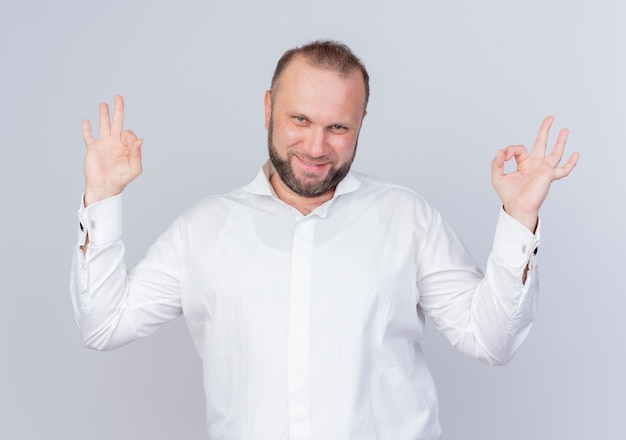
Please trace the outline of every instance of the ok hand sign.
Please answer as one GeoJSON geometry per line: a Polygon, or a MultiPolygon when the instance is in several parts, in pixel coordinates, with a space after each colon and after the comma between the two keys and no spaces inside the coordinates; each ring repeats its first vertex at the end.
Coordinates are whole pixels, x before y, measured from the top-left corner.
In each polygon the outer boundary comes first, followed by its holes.
{"type": "Polygon", "coordinates": [[[91,125],[87,119],[82,122],[83,139],[87,148],[84,165],[84,170],[86,181],[84,206],[86,206],[119,194],[126,186],[142,172],[141,155],[141,147],[143,140],[138,138],[134,133],[128,130],[123,131],[124,103],[122,96],[115,96],[113,117],[110,121],[108,104],[100,103],[100,117],[99,138],[95,139],[92,134],[91,125]]]}
{"type": "Polygon", "coordinates": [[[505,211],[532,231],[536,229],[538,218],[538,211],[546,197],[550,186],[553,181],[567,176],[575,166],[579,157],[578,153],[573,153],[565,164],[558,166],[563,156],[568,133],[567,129],[561,130],[557,138],[556,144],[551,152],[547,153],[547,146],[548,134],[555,117],[549,116],[544,119],[540,128],[531,153],[529,154],[524,146],[520,145],[508,146],[503,150],[499,150],[491,165],[492,183],[503,204],[505,211]],[[505,174],[504,163],[514,157],[518,168],[513,172],[505,174]]]}

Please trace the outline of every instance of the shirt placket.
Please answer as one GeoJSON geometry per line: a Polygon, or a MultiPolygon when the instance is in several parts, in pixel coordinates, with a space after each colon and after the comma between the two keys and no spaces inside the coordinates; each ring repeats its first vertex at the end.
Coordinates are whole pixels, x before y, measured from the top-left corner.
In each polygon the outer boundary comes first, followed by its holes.
{"type": "Polygon", "coordinates": [[[301,440],[310,439],[311,435],[310,406],[310,305],[313,240],[316,218],[308,217],[300,220],[295,228],[293,244],[289,307],[288,356],[289,421],[289,440],[301,440]]]}

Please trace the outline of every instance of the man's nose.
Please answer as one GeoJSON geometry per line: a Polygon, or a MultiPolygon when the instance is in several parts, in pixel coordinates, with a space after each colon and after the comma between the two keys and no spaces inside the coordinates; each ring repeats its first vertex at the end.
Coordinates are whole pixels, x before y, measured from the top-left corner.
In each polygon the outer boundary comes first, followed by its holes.
{"type": "Polygon", "coordinates": [[[304,144],[305,152],[310,156],[314,158],[321,157],[327,155],[329,151],[328,140],[328,135],[327,131],[323,128],[311,127],[308,134],[304,144]]]}

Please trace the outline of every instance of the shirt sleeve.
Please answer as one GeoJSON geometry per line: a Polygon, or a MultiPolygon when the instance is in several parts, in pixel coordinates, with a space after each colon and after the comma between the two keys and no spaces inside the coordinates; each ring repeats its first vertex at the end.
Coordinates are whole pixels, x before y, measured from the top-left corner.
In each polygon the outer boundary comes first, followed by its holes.
{"type": "Polygon", "coordinates": [[[493,244],[484,275],[456,236],[438,213],[434,214],[418,275],[418,287],[420,294],[420,308],[427,314],[453,345],[462,351],[490,364],[502,365],[508,362],[525,338],[533,321],[538,295],[538,276],[536,264],[536,255],[540,239],[539,226],[534,234],[501,209],[498,220],[493,244]],[[528,269],[526,282],[522,282],[527,265],[528,269]]]}
{"type": "Polygon", "coordinates": [[[82,202],[78,214],[77,244],[75,248],[71,272],[70,291],[76,320],[86,347],[102,350],[115,348],[152,333],[163,324],[182,314],[180,295],[180,229],[178,221],[166,231],[149,250],[144,258],[128,272],[125,263],[125,248],[121,238],[122,232],[122,196],[118,195],[85,208],[82,202]],[[87,251],[83,253],[82,248],[88,237],[87,251]]]}

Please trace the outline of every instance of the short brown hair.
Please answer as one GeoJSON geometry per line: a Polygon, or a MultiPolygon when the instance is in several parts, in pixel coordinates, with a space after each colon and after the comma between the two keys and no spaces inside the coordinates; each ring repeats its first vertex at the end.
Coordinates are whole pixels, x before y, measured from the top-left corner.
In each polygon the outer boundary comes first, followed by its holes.
{"type": "Polygon", "coordinates": [[[369,76],[363,62],[357,57],[353,53],[350,48],[346,45],[337,41],[329,40],[319,40],[291,49],[285,52],[279,60],[273,75],[271,85],[271,91],[276,88],[281,75],[284,69],[295,56],[303,56],[307,62],[316,67],[329,70],[334,71],[342,75],[346,75],[357,69],[362,73],[365,87],[365,108],[369,99],[369,76]]]}

